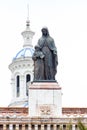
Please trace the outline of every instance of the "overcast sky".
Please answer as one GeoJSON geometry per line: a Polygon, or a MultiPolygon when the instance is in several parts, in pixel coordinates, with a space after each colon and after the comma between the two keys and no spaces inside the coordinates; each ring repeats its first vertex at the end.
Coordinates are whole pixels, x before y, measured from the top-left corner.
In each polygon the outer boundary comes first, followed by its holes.
{"type": "Polygon", "coordinates": [[[28,13],[27,6],[28,2],[29,4],[29,12],[30,26],[31,30],[35,32],[35,35],[33,39],[33,45],[37,44],[38,37],[39,39],[41,35],[41,29],[43,26],[47,26],[49,30],[50,35],[54,38],[58,53],[59,64],[57,69],[58,69],[57,73],[56,78],[59,84],[62,89],[63,96],[62,97],[62,105],[65,107],[87,107],[87,53],[87,0],[6,0],[0,0],[0,54],[0,106],[6,106],[10,104],[12,94],[11,91],[11,73],[9,69],[8,70],[8,66],[12,61],[13,57],[15,56],[17,52],[21,50],[23,46],[23,39],[21,35],[21,32],[25,30],[26,26],[26,21],[28,13]]]}

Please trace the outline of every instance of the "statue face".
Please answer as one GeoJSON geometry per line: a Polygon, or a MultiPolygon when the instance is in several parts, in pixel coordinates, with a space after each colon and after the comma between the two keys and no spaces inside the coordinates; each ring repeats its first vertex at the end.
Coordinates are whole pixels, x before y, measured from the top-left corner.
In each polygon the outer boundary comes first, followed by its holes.
{"type": "Polygon", "coordinates": [[[36,48],[36,51],[40,51],[40,48],[36,48]]]}
{"type": "Polygon", "coordinates": [[[46,29],[42,29],[42,32],[44,36],[47,36],[47,30],[46,29]]]}
{"type": "Polygon", "coordinates": [[[35,50],[38,51],[40,51],[40,48],[37,46],[35,46],[35,50]]]}

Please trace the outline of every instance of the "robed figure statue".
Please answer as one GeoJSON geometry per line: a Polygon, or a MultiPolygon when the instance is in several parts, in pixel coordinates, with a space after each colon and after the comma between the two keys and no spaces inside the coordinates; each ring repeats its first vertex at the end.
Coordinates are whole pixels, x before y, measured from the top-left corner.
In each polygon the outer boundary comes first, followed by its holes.
{"type": "Polygon", "coordinates": [[[43,58],[44,60],[44,55],[39,46],[37,46],[36,44],[34,53],[32,57],[32,58],[34,61],[34,78],[35,82],[37,80],[44,80],[44,62],[43,58]]]}
{"type": "MultiPolygon", "coordinates": [[[[57,72],[58,58],[57,53],[57,49],[55,45],[54,40],[49,34],[49,32],[47,28],[45,27],[41,29],[42,33],[42,37],[38,40],[37,46],[39,47],[41,52],[42,52],[43,56],[44,57],[40,60],[43,60],[43,64],[42,66],[43,70],[42,71],[41,69],[42,73],[40,71],[37,76],[36,74],[34,78],[35,80],[55,80],[55,76],[57,72]],[[43,74],[42,79],[40,78],[42,77],[38,76],[38,75],[42,74],[43,74]]],[[[37,68],[38,67],[34,66],[34,73],[36,73],[37,68]]],[[[39,62],[37,66],[39,67],[39,62]]],[[[34,62],[35,62],[35,61],[33,58],[34,62]]]]}

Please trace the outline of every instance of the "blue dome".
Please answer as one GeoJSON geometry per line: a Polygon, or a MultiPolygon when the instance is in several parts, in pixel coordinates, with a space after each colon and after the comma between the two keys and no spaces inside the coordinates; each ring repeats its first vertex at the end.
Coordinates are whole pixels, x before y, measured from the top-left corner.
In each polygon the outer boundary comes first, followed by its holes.
{"type": "Polygon", "coordinates": [[[34,53],[34,49],[30,47],[26,48],[24,48],[19,51],[13,59],[14,60],[15,60],[22,57],[24,58],[28,57],[32,57],[33,53],[34,53]]]}

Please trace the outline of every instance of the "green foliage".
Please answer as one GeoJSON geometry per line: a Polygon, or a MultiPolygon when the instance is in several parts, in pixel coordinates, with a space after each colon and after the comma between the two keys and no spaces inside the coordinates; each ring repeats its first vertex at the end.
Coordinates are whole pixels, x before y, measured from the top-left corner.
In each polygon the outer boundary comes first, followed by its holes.
{"type": "Polygon", "coordinates": [[[62,128],[61,126],[59,130],[62,130],[62,128]]]}
{"type": "Polygon", "coordinates": [[[72,124],[70,122],[67,126],[66,130],[72,130],[72,124]]]}
{"type": "Polygon", "coordinates": [[[87,127],[80,121],[79,120],[78,125],[79,130],[87,130],[87,127]]]}

